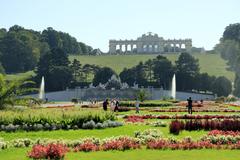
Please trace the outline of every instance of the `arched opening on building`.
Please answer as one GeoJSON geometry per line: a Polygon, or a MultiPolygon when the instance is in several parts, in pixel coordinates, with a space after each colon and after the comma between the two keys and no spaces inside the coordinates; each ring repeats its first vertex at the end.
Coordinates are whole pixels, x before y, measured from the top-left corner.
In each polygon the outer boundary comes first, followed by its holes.
{"type": "Polygon", "coordinates": [[[135,53],[137,53],[137,45],[135,44],[133,44],[132,52],[135,53]]]}
{"type": "Polygon", "coordinates": [[[180,48],[180,44],[176,44],[175,47],[175,52],[180,52],[181,51],[180,48]]]}
{"type": "Polygon", "coordinates": [[[122,46],[121,49],[122,47],[122,52],[126,52],[126,45],[122,45],[122,46]]]}
{"type": "Polygon", "coordinates": [[[143,45],[143,52],[147,52],[147,45],[143,45]]]}
{"type": "Polygon", "coordinates": [[[182,52],[186,51],[186,45],[184,44],[181,45],[181,50],[182,52]]]}
{"type": "Polygon", "coordinates": [[[126,46],[127,50],[125,51],[130,52],[131,52],[131,45],[130,44],[126,45],[127,47],[126,46]]]}
{"type": "Polygon", "coordinates": [[[153,52],[153,45],[149,45],[148,48],[148,52],[153,52]]]}
{"type": "Polygon", "coordinates": [[[116,46],[116,53],[120,53],[121,52],[120,49],[120,45],[118,43],[116,46]]]}
{"type": "Polygon", "coordinates": [[[158,45],[154,45],[154,52],[158,52],[159,50],[159,46],[158,45]]]}

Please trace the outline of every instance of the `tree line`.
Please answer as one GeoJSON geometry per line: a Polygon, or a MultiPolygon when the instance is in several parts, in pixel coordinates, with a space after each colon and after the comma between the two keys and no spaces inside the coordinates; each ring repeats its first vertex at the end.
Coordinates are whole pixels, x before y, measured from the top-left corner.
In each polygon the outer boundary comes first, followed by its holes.
{"type": "Polygon", "coordinates": [[[79,54],[83,55],[96,54],[96,52],[91,46],[87,45],[82,42],[78,42],[75,38],[68,34],[60,31],[57,31],[50,27],[40,32],[29,29],[26,29],[18,25],[14,25],[8,29],[2,28],[0,30],[0,73],[15,73],[28,71],[34,69],[41,56],[48,52],[52,49],[56,48],[60,48],[64,53],[71,54],[79,54]]]}
{"type": "Polygon", "coordinates": [[[120,77],[122,83],[124,82],[131,86],[135,84],[146,87],[150,86],[155,87],[162,87],[165,89],[171,89],[171,81],[174,73],[176,74],[177,90],[180,91],[195,91],[212,92],[218,94],[218,96],[226,96],[231,93],[231,82],[227,78],[223,77],[219,77],[211,76],[206,73],[200,73],[199,65],[198,60],[194,58],[191,54],[187,53],[181,53],[174,66],[166,57],[160,55],[153,59],[150,59],[144,63],[142,62],[131,68],[124,68],[122,72],[118,75],[111,68],[107,67],[99,67],[101,66],[87,64],[83,65],[75,58],[71,63],[68,59],[68,55],[64,53],[64,51],[59,48],[54,48],[41,57],[37,66],[36,75],[36,81],[40,82],[42,76],[46,77],[45,78],[46,84],[46,89],[49,91],[63,90],[67,87],[83,86],[87,86],[91,83],[96,86],[107,83],[113,74],[120,77]]]}

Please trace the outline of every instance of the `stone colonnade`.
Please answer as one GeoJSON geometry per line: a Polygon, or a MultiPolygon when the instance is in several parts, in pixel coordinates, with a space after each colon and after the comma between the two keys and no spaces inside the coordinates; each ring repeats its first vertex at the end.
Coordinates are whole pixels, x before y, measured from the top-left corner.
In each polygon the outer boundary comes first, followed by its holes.
{"type": "Polygon", "coordinates": [[[110,54],[121,53],[157,53],[176,52],[180,52],[184,51],[191,52],[192,44],[192,40],[190,39],[171,39],[165,40],[161,37],[158,37],[157,34],[153,35],[150,32],[148,35],[144,35],[136,40],[110,40],[109,43],[109,52],[110,54]]]}

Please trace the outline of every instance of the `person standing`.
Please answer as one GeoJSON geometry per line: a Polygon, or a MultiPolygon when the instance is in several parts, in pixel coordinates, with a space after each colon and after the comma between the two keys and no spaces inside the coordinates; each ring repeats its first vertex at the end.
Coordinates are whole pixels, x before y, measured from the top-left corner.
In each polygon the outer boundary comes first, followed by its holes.
{"type": "Polygon", "coordinates": [[[117,100],[116,99],[115,104],[114,112],[118,111],[119,105],[119,101],[117,100]]]}
{"type": "Polygon", "coordinates": [[[192,100],[190,96],[187,100],[188,102],[187,109],[188,107],[188,113],[191,114],[192,114],[192,100]]]}
{"type": "Polygon", "coordinates": [[[106,111],[107,111],[108,99],[106,99],[103,103],[103,110],[106,111]]]}
{"type": "Polygon", "coordinates": [[[138,99],[136,99],[135,105],[136,109],[136,113],[139,113],[139,107],[140,103],[138,99]]]}

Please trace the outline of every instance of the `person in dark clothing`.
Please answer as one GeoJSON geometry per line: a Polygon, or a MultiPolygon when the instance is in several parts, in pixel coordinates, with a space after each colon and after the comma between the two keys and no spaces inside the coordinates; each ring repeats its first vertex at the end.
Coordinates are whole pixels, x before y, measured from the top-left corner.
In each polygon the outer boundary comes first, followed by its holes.
{"type": "Polygon", "coordinates": [[[116,99],[115,104],[114,112],[118,111],[119,105],[119,101],[117,100],[116,99]]]}
{"type": "Polygon", "coordinates": [[[192,114],[192,100],[190,96],[187,100],[188,102],[187,109],[188,107],[188,113],[191,114],[192,114]]]}
{"type": "Polygon", "coordinates": [[[107,106],[109,103],[108,104],[108,99],[106,99],[103,103],[103,110],[106,111],[107,111],[107,106]]]}

